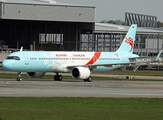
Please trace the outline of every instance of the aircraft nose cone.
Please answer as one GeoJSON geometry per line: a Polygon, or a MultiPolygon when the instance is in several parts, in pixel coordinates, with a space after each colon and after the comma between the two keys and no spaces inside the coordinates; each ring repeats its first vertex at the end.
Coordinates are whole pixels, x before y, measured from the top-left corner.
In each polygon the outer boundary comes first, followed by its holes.
{"type": "Polygon", "coordinates": [[[9,64],[4,60],[2,63],[2,67],[7,70],[9,69],[9,64]]]}
{"type": "Polygon", "coordinates": [[[3,60],[2,64],[2,66],[5,70],[5,62],[3,60]]]}

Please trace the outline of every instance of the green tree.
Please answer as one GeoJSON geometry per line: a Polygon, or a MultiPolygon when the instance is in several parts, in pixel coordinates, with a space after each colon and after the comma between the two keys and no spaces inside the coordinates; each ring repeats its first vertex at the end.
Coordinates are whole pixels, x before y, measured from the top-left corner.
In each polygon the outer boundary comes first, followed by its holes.
{"type": "Polygon", "coordinates": [[[163,23],[159,21],[157,23],[157,27],[163,27],[163,23]]]}

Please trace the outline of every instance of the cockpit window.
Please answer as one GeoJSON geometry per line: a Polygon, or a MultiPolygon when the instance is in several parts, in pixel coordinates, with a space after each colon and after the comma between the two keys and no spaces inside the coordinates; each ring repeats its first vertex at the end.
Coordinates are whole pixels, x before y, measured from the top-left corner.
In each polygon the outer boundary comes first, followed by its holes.
{"type": "Polygon", "coordinates": [[[7,59],[17,60],[21,60],[20,59],[18,56],[7,56],[6,60],[7,59]]]}

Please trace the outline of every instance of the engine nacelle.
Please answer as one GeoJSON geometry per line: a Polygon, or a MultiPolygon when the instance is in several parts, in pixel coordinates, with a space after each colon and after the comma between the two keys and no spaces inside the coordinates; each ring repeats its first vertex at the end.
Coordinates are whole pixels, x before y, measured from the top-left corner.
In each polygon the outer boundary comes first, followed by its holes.
{"type": "Polygon", "coordinates": [[[71,72],[73,78],[78,79],[88,79],[89,75],[90,77],[91,71],[88,69],[90,68],[82,67],[75,67],[77,68],[73,68],[71,72]]]}
{"type": "Polygon", "coordinates": [[[45,72],[27,72],[27,75],[30,77],[39,78],[44,76],[45,74],[45,72]]]}

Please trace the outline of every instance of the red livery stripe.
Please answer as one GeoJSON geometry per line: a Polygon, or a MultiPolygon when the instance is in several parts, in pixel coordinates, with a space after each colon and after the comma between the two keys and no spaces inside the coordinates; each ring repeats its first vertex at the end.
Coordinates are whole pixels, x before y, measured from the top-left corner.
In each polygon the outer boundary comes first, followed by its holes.
{"type": "Polygon", "coordinates": [[[101,52],[95,52],[94,56],[92,58],[86,65],[90,65],[95,63],[99,58],[101,54],[101,52]]]}

